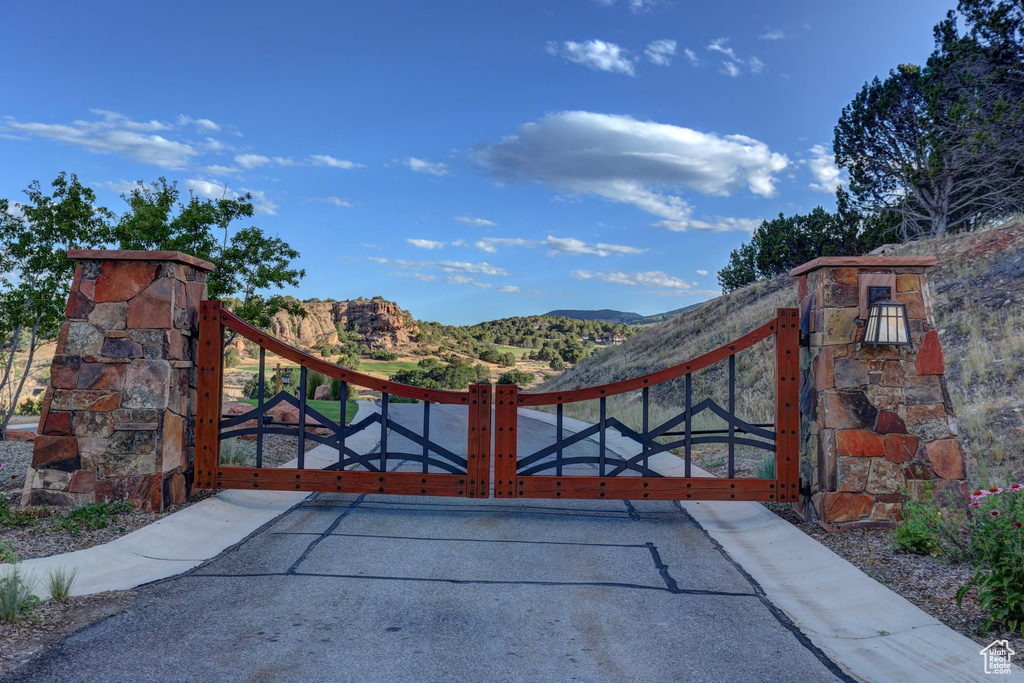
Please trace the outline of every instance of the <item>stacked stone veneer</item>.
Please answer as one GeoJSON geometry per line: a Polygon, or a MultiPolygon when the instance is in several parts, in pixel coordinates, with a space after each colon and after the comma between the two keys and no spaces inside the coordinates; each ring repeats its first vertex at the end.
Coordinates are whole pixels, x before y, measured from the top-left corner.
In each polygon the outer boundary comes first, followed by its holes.
{"type": "Polygon", "coordinates": [[[78,260],[64,323],[60,330],[34,452],[23,495],[23,504],[79,504],[96,501],[129,501],[136,507],[158,510],[187,498],[193,468],[196,400],[196,357],[199,307],[206,294],[205,280],[213,265],[177,252],[70,250],[69,257],[78,260]]]}
{"type": "Polygon", "coordinates": [[[900,518],[904,498],[959,492],[965,488],[965,464],[950,398],[946,386],[943,354],[928,293],[927,269],[936,262],[931,258],[820,258],[791,271],[798,278],[802,333],[806,342],[801,354],[801,478],[806,490],[800,506],[823,526],[831,531],[853,526],[887,525],[900,518]],[[863,345],[865,322],[861,317],[862,279],[866,276],[887,276],[895,282],[894,298],[906,305],[913,346],[863,345]]]}

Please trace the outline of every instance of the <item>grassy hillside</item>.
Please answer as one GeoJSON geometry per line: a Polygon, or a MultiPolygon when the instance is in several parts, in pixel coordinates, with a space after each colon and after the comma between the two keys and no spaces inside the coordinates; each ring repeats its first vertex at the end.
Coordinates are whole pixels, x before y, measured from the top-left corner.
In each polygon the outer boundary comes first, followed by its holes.
{"type": "MultiPolygon", "coordinates": [[[[946,356],[948,384],[967,451],[969,476],[977,483],[1024,478],[1024,225],[1018,225],[887,248],[886,255],[936,255],[940,263],[930,273],[936,321],[946,356]]],[[[541,386],[541,390],[569,389],[612,382],[684,362],[745,333],[771,318],[776,308],[796,306],[796,279],[785,276],[744,288],[705,303],[669,321],[646,328],[625,343],[594,356],[541,386]]],[[[773,347],[764,342],[737,356],[737,413],[748,421],[772,420],[774,395],[773,347]]],[[[693,375],[695,401],[710,395],[725,406],[727,367],[724,362],[693,375]]],[[[680,411],[683,404],[682,380],[652,389],[652,425],[680,411]]],[[[639,403],[634,396],[608,402],[634,425],[639,425],[639,403]]],[[[590,402],[566,409],[582,419],[595,419],[597,403],[590,402]]],[[[704,463],[714,465],[721,453],[708,452],[704,463]]]]}

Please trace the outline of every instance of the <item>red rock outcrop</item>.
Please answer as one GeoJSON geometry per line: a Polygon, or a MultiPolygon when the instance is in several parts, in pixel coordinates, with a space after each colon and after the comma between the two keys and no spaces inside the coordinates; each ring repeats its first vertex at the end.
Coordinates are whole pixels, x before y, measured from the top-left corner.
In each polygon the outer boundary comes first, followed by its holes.
{"type": "Polygon", "coordinates": [[[332,302],[307,302],[303,304],[307,312],[306,317],[292,316],[285,312],[279,312],[274,318],[269,332],[289,344],[305,349],[310,349],[323,342],[338,344],[337,327],[359,333],[370,350],[390,349],[409,342],[418,329],[411,315],[396,304],[379,297],[332,302]]]}

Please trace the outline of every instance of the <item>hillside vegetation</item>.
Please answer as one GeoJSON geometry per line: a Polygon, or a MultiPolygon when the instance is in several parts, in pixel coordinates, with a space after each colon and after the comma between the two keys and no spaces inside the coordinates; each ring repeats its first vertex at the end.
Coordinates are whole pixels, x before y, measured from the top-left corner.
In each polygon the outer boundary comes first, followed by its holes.
{"type": "MultiPolygon", "coordinates": [[[[977,483],[998,482],[1024,476],[1024,251],[1024,225],[1018,224],[885,248],[885,255],[936,255],[939,264],[929,273],[936,321],[945,352],[948,384],[968,456],[969,477],[977,483]]],[[[740,336],[773,317],[776,307],[796,307],[796,279],[784,275],[730,292],[664,323],[647,327],[623,344],[588,359],[539,387],[543,391],[577,388],[616,381],[679,364],[740,336]]],[[[737,413],[749,421],[772,421],[774,400],[773,345],[764,341],[737,356],[737,413]]],[[[694,403],[710,395],[725,407],[727,366],[721,363],[693,375],[694,403]]],[[[652,425],[683,410],[682,379],[652,389],[652,425]]],[[[639,422],[637,397],[626,397],[610,404],[636,426],[639,422]]],[[[566,408],[567,412],[593,421],[597,407],[590,402],[566,408]]],[[[712,453],[706,457],[712,462],[719,456],[712,453]]]]}

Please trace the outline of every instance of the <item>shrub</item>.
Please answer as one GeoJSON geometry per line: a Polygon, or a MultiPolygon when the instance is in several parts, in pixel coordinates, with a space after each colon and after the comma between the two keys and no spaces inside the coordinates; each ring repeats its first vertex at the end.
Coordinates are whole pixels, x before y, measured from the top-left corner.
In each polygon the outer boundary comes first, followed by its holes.
{"type": "Polygon", "coordinates": [[[237,367],[241,362],[239,350],[233,346],[227,348],[224,353],[224,367],[229,368],[237,367]]]}
{"type": "Polygon", "coordinates": [[[51,597],[60,600],[66,599],[70,595],[77,578],[78,572],[78,568],[71,568],[64,566],[51,568],[47,573],[46,578],[46,584],[51,597]]]}
{"type": "Polygon", "coordinates": [[[972,579],[957,592],[957,604],[969,591],[978,590],[978,603],[988,614],[986,629],[998,622],[1014,632],[1024,634],[1024,486],[1015,483],[1006,489],[996,487],[975,491],[966,511],[965,524],[974,572],[972,579]]]}
{"type": "Polygon", "coordinates": [[[370,353],[370,358],[374,360],[385,361],[395,361],[398,357],[398,353],[384,349],[378,349],[370,353]]]}
{"type": "Polygon", "coordinates": [[[83,528],[95,530],[107,527],[121,513],[132,509],[131,504],[126,502],[116,503],[101,502],[103,503],[91,503],[74,508],[55,523],[57,528],[66,530],[71,536],[77,536],[83,528]]]}
{"type": "Polygon", "coordinates": [[[39,600],[32,592],[35,582],[25,575],[20,565],[15,564],[0,576],[0,618],[10,623],[14,622],[29,615],[39,604],[39,600]]]}
{"type": "Polygon", "coordinates": [[[534,377],[532,373],[518,370],[512,370],[502,374],[497,380],[497,384],[514,384],[525,387],[533,383],[534,377]]]}
{"type": "Polygon", "coordinates": [[[41,414],[43,398],[41,395],[38,399],[27,398],[17,405],[16,414],[28,416],[41,414]]]}
{"type": "Polygon", "coordinates": [[[902,506],[902,523],[894,529],[892,535],[893,547],[895,551],[917,554],[932,554],[937,550],[939,533],[938,526],[941,522],[941,511],[933,504],[907,500],[902,506]]]}
{"type": "Polygon", "coordinates": [[[755,468],[755,477],[765,479],[774,479],[776,475],[775,467],[776,465],[776,459],[775,455],[765,455],[755,468]]]}
{"type": "Polygon", "coordinates": [[[306,396],[307,400],[314,400],[315,392],[318,387],[328,383],[331,379],[323,374],[315,371],[307,371],[306,384],[306,396]]]}
{"type": "MultiPolygon", "coordinates": [[[[248,399],[257,399],[259,395],[259,380],[258,373],[254,373],[249,378],[243,388],[243,396],[248,399]]],[[[267,385],[266,381],[264,379],[264,398],[269,399],[272,394],[271,387],[267,385]]]]}

